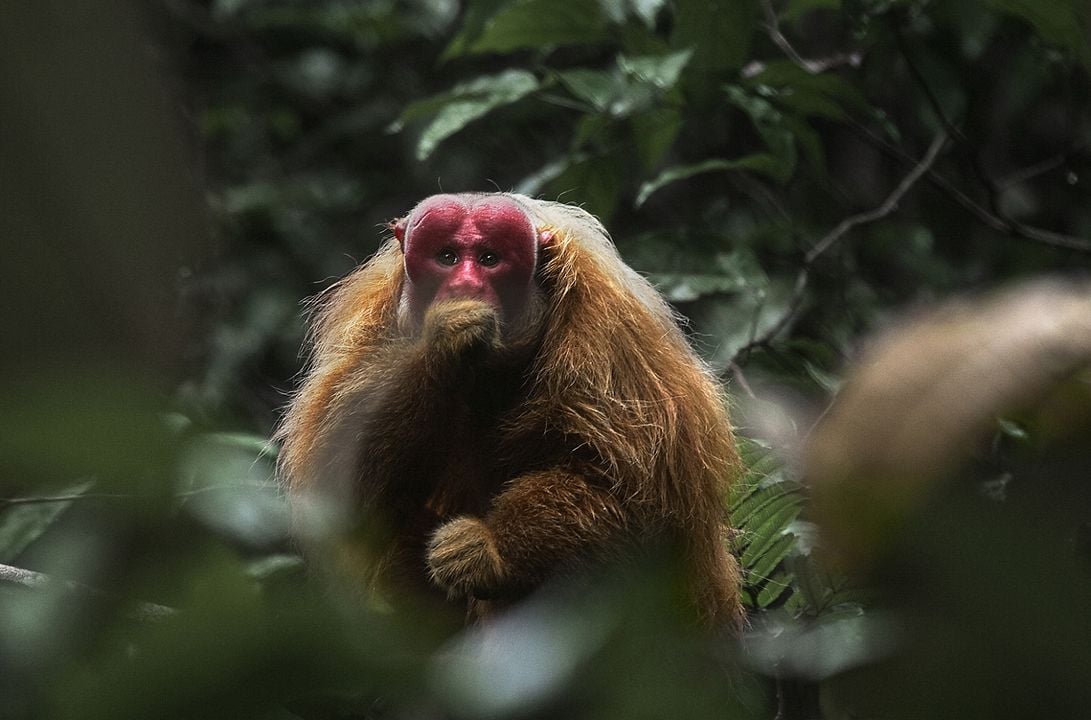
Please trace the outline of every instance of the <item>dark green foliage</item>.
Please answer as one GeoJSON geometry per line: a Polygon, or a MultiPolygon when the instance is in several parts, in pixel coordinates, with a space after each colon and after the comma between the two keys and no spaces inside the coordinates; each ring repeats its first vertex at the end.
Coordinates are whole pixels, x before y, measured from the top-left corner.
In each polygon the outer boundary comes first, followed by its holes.
{"type": "Polygon", "coordinates": [[[851,578],[825,565],[797,455],[866,334],[906,307],[1043,273],[1086,275],[1091,259],[1088,8],[1077,0],[495,0],[169,0],[150,2],[12,3],[0,12],[0,231],[6,242],[3,368],[7,390],[0,401],[0,564],[48,574],[0,578],[0,718],[773,717],[1081,717],[1089,714],[1087,444],[1062,440],[1020,417],[1005,418],[963,487],[938,498],[873,577],[851,578]],[[342,604],[308,577],[293,546],[266,439],[302,365],[303,299],[318,293],[376,249],[389,223],[431,192],[499,188],[577,203],[601,216],[628,262],[651,277],[689,323],[692,338],[731,392],[747,474],[727,499],[753,624],[744,643],[693,637],[673,605],[674,568],[666,561],[544,593],[489,636],[454,634],[460,620],[342,604]],[[892,197],[941,132],[949,139],[927,173],[892,197]]]}

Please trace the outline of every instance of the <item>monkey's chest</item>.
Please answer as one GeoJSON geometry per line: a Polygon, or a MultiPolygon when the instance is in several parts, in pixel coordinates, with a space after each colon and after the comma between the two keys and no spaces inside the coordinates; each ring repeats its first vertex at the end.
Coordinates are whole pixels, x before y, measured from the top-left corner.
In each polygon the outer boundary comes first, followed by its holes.
{"type": "Polygon", "coordinates": [[[501,447],[498,418],[494,415],[464,409],[449,419],[443,443],[435,449],[439,453],[436,476],[427,501],[427,509],[442,521],[462,515],[483,516],[487,513],[493,499],[512,476],[512,469],[503,459],[505,455],[501,447]]]}

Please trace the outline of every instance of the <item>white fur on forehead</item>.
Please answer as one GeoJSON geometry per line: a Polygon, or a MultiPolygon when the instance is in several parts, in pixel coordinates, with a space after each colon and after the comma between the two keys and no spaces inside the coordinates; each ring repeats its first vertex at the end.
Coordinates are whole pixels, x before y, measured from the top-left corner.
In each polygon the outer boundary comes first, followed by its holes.
{"type": "Polygon", "coordinates": [[[595,260],[600,269],[619,285],[628,288],[647,310],[657,317],[673,323],[676,319],[676,314],[662,296],[647,279],[624,263],[607,231],[600,221],[582,208],[564,203],[533,199],[519,194],[508,195],[526,209],[535,227],[540,228],[546,227],[555,228],[566,234],[572,234],[582,239],[581,248],[595,260]]]}

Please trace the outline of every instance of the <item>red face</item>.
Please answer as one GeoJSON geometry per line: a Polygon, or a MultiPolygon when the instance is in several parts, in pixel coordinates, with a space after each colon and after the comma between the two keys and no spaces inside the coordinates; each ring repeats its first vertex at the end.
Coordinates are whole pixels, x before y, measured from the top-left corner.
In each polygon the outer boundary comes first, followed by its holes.
{"type": "Polygon", "coordinates": [[[418,323],[433,302],[457,299],[476,299],[490,304],[499,310],[504,321],[513,322],[520,317],[532,292],[539,243],[536,231],[526,213],[513,199],[500,195],[434,195],[418,204],[409,215],[394,226],[395,234],[403,249],[410,313],[418,323]]]}

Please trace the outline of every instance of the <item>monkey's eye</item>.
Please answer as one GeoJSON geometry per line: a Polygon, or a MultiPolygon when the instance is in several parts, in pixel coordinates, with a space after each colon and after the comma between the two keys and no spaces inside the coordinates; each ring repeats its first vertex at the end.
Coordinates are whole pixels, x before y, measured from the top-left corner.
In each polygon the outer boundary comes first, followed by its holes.
{"type": "Polygon", "coordinates": [[[458,260],[458,256],[456,252],[449,248],[445,248],[437,254],[436,259],[441,265],[452,266],[456,264],[458,260]]]}
{"type": "Polygon", "coordinates": [[[500,259],[499,255],[491,251],[484,253],[480,256],[478,261],[482,266],[491,267],[497,265],[500,259]]]}

